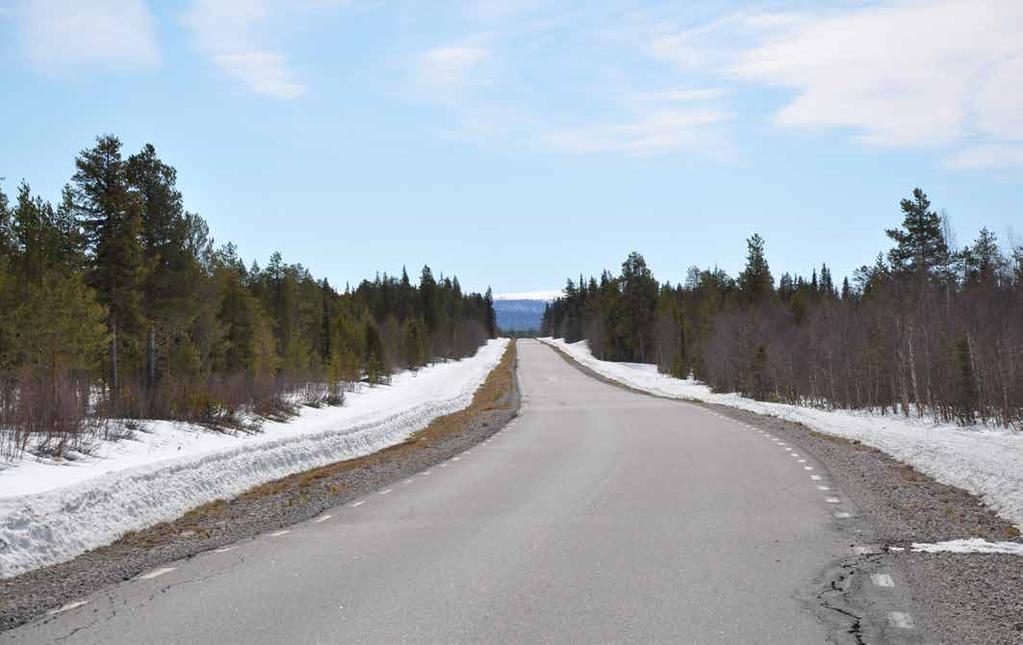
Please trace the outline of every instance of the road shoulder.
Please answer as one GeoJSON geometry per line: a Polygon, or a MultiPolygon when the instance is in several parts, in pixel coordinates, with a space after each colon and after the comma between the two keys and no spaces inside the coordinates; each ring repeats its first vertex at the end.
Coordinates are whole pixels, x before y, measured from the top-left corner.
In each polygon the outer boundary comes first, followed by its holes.
{"type": "Polygon", "coordinates": [[[127,580],[172,561],[190,557],[310,519],[328,510],[438,464],[490,437],[519,413],[520,397],[518,384],[516,345],[512,341],[502,359],[474,395],[472,403],[464,410],[435,419],[429,426],[402,443],[360,458],[339,462],[258,486],[231,500],[220,500],[194,510],[176,520],[127,535],[113,544],[86,553],[73,560],[0,581],[0,631],[12,629],[52,609],[76,601],[104,587],[127,580]]]}
{"type": "MultiPolygon", "coordinates": [[[[835,564],[816,581],[815,610],[822,619],[834,624],[836,635],[850,642],[871,642],[871,637],[912,642],[927,635],[933,643],[1018,643],[1023,637],[1023,558],[1011,555],[955,554],[924,554],[909,551],[912,542],[932,542],[977,537],[993,541],[1019,539],[1019,531],[966,491],[939,483],[878,450],[857,442],[817,433],[802,425],[725,406],[690,402],[779,436],[817,460],[857,511],[850,517],[835,522],[850,539],[850,557],[835,564]],[[916,633],[897,640],[888,614],[874,610],[886,594],[902,593],[911,604],[916,633]],[[897,589],[877,589],[869,574],[890,571],[897,589]],[[865,553],[854,553],[853,547],[868,545],[875,548],[865,553]]],[[[582,365],[552,346],[561,357],[587,375],[629,391],[654,396],[605,377],[582,365]]]]}

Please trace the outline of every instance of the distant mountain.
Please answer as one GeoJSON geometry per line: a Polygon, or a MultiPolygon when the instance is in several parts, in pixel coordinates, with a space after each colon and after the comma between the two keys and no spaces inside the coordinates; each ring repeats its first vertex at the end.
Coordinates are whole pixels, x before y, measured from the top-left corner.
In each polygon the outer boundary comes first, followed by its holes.
{"type": "Polygon", "coordinates": [[[550,301],[560,295],[555,292],[538,292],[534,293],[509,294],[495,298],[494,307],[499,329],[506,331],[532,331],[539,330],[545,308],[550,301]]]}

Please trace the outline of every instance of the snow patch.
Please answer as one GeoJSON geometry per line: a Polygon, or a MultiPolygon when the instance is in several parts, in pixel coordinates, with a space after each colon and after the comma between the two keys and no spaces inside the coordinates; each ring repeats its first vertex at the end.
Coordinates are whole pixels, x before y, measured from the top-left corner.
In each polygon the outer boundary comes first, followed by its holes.
{"type": "Polygon", "coordinates": [[[112,542],[127,533],[177,518],[189,510],[215,500],[233,497],[259,484],[338,461],[359,457],[399,443],[437,418],[465,408],[471,403],[474,393],[503,356],[508,339],[497,339],[480,348],[472,358],[435,364],[413,372],[396,373],[390,386],[365,387],[347,394],[344,407],[305,409],[290,422],[266,422],[258,434],[212,432],[199,426],[161,421],[146,422],[146,432],[135,432],[132,439],[102,443],[95,455],[70,463],[28,457],[4,465],[0,471],[0,578],[7,578],[36,568],[66,561],[86,551],[112,542]]]}
{"type": "Polygon", "coordinates": [[[679,379],[658,373],[649,366],[603,361],[592,356],[585,341],[569,344],[560,339],[542,338],[541,342],[561,350],[586,367],[606,377],[639,390],[666,397],[724,405],[803,424],[818,432],[859,441],[882,451],[942,483],[960,488],[978,496],[1000,516],[1023,528],[1023,433],[988,427],[965,428],[950,424],[935,423],[926,419],[885,416],[854,410],[825,410],[786,404],[757,401],[734,393],[713,393],[708,386],[692,379],[679,379]]]}
{"type": "Polygon", "coordinates": [[[912,551],[916,552],[937,553],[945,552],[952,553],[974,553],[997,554],[1007,554],[1023,556],[1023,543],[1007,541],[1003,542],[989,542],[980,538],[972,538],[968,539],[960,539],[935,543],[912,543],[912,551]]]}

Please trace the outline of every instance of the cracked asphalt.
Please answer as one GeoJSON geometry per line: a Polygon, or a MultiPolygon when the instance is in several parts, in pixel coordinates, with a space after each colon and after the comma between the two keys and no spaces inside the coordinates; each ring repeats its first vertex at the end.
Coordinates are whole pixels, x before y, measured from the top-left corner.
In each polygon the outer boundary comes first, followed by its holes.
{"type": "Polygon", "coordinates": [[[816,459],[780,434],[699,406],[639,395],[589,378],[537,342],[519,342],[522,414],[501,432],[459,456],[282,531],[162,566],[148,578],[126,581],[77,600],[82,603],[0,635],[0,642],[144,643],[409,642],[681,642],[720,643],[924,642],[920,631],[892,618],[913,614],[903,575],[896,573],[891,590],[856,592],[868,572],[881,573],[875,554],[852,551],[867,533],[851,500],[816,459]]]}

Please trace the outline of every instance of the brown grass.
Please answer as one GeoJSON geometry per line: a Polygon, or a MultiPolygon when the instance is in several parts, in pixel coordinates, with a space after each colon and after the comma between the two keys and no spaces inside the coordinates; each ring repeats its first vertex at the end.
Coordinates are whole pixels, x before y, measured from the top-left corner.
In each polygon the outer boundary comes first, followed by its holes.
{"type": "MultiPolygon", "coordinates": [[[[491,372],[475,394],[472,403],[465,409],[436,419],[426,428],[414,434],[405,441],[365,456],[332,464],[263,484],[247,491],[240,497],[248,499],[281,493],[285,491],[305,488],[336,477],[346,472],[374,465],[391,459],[404,459],[413,451],[427,448],[449,436],[460,432],[479,416],[492,411],[510,409],[514,404],[511,395],[513,391],[517,353],[516,344],[511,342],[499,363],[491,372]]],[[[200,512],[203,507],[192,512],[200,512]]]]}

